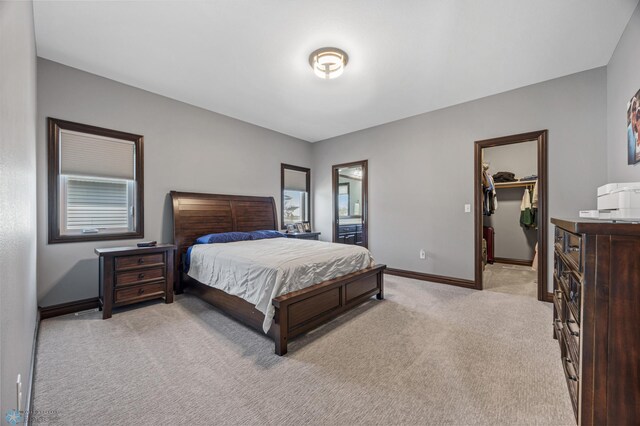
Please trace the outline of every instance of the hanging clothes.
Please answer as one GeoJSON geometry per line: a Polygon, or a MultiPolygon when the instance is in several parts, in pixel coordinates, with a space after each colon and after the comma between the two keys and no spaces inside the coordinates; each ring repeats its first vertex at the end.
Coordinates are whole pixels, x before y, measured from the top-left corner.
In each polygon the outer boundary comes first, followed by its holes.
{"type": "Polygon", "coordinates": [[[520,221],[521,225],[527,229],[534,229],[537,227],[535,210],[532,207],[532,195],[528,188],[526,188],[522,199],[521,206],[521,210],[520,221]]]}
{"type": "Polygon", "coordinates": [[[496,212],[497,208],[497,194],[495,190],[494,180],[488,170],[489,166],[487,164],[483,164],[482,185],[483,183],[483,215],[490,216],[496,212]]]}

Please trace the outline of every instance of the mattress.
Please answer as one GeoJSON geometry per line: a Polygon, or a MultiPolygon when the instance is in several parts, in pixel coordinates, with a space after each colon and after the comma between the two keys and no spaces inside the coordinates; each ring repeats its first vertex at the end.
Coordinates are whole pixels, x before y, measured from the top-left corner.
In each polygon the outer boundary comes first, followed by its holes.
{"type": "Polygon", "coordinates": [[[364,247],[309,240],[282,238],[267,239],[217,244],[203,244],[192,246],[191,253],[189,276],[204,284],[241,298],[252,304],[265,315],[263,329],[266,334],[272,323],[275,309],[270,301],[278,296],[373,266],[375,262],[370,252],[364,247]]]}

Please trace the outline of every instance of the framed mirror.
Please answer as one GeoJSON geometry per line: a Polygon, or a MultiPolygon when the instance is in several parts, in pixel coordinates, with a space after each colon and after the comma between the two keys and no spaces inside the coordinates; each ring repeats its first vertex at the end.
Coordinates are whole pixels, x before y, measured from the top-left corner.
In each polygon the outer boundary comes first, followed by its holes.
{"type": "Polygon", "coordinates": [[[295,230],[295,224],[306,222],[311,222],[310,199],[310,169],[303,167],[286,164],[281,164],[281,207],[280,211],[281,217],[281,229],[287,229],[289,225],[293,225],[295,230]]]}
{"type": "Polygon", "coordinates": [[[357,162],[337,165],[333,165],[333,202],[334,206],[333,235],[333,241],[338,243],[359,245],[367,247],[368,243],[367,214],[367,202],[368,178],[367,173],[368,161],[364,160],[357,162]]]}

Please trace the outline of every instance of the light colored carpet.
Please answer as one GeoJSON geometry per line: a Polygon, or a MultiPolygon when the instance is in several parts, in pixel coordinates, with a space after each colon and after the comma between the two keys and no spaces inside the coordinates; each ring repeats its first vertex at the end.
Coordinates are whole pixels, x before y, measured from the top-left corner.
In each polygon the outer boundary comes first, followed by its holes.
{"type": "Polygon", "coordinates": [[[493,264],[487,264],[483,273],[483,290],[526,296],[537,298],[537,272],[532,270],[529,266],[512,265],[506,264],[495,263],[493,264]]]}
{"type": "Polygon", "coordinates": [[[316,331],[292,341],[286,357],[274,356],[272,341],[226,317],[193,296],[183,295],[170,305],[151,303],[137,309],[116,311],[112,319],[102,321],[98,312],[87,315],[60,317],[43,321],[39,335],[33,409],[57,412],[59,424],[87,425],[126,424],[158,425],[163,424],[324,424],[575,424],[559,358],[558,344],[551,336],[552,306],[527,297],[464,289],[386,275],[386,301],[373,300],[316,331]]]}

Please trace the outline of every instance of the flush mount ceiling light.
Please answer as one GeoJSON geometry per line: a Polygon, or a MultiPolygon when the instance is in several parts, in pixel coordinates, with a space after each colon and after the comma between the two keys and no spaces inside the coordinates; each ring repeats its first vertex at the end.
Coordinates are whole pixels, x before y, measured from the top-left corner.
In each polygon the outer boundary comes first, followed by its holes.
{"type": "Polygon", "coordinates": [[[318,77],[325,79],[332,79],[340,76],[343,72],[345,67],[348,62],[348,55],[341,49],[329,47],[325,47],[316,50],[310,54],[309,62],[315,73],[318,77]]]}

